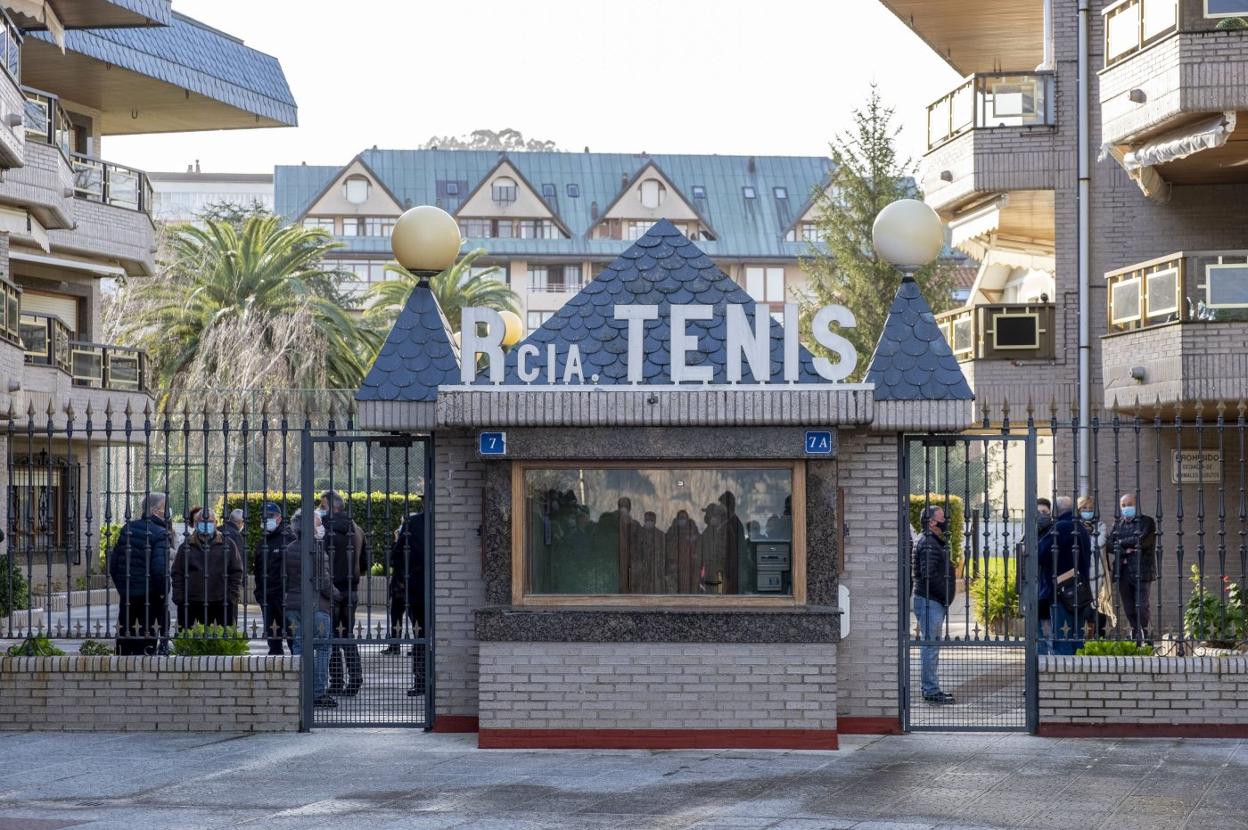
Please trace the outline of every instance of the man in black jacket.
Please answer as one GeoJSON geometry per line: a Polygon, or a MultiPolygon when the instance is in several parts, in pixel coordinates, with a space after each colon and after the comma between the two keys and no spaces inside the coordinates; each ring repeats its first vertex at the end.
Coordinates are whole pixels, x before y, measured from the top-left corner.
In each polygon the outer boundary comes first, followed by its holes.
{"type": "MultiPolygon", "coordinates": [[[[424,638],[428,636],[425,626],[425,575],[424,514],[416,513],[408,516],[400,529],[399,534],[390,551],[391,582],[389,586],[392,600],[396,601],[400,610],[399,629],[390,636],[401,637],[401,614],[405,611],[415,637],[424,638]]],[[[415,697],[425,694],[426,647],[420,644],[412,649],[412,664],[413,686],[407,691],[408,696],[415,697]]]]}
{"type": "Polygon", "coordinates": [[[1120,517],[1112,529],[1109,542],[1125,614],[1137,643],[1142,645],[1151,638],[1150,624],[1151,620],[1151,585],[1157,578],[1156,543],[1156,525],[1154,519],[1138,512],[1135,493],[1127,493],[1120,497],[1120,517]]]}
{"type": "Polygon", "coordinates": [[[954,697],[940,689],[938,671],[939,647],[929,643],[943,636],[946,613],[955,595],[955,579],[954,570],[946,542],[947,525],[943,508],[935,505],[924,508],[920,517],[922,532],[914,547],[912,576],[913,588],[913,608],[918,624],[920,638],[926,643],[921,646],[921,688],[924,700],[936,704],[954,703],[954,697]]]}
{"type": "MultiPolygon", "coordinates": [[[[333,637],[339,640],[349,640],[354,637],[356,628],[355,613],[359,597],[360,577],[369,571],[369,550],[364,532],[345,510],[343,497],[333,490],[322,495],[321,506],[326,512],[324,522],[334,584],[340,596],[335,600],[332,618],[333,637]]],[[[340,642],[331,649],[329,690],[331,694],[353,697],[357,694],[363,682],[361,657],[358,646],[355,642],[340,642]]]]}
{"type": "Polygon", "coordinates": [[[119,595],[117,650],[118,655],[137,655],[154,654],[161,650],[169,629],[167,606],[170,538],[165,517],[169,511],[165,493],[151,492],[143,498],[139,516],[123,525],[108,561],[109,574],[119,595]]]}
{"type": "Polygon", "coordinates": [[[283,511],[279,505],[270,501],[263,505],[263,535],[257,547],[253,563],[254,596],[263,610],[263,625],[270,655],[283,655],[283,637],[293,649],[293,644],[289,631],[285,630],[285,619],[283,603],[285,580],[283,570],[284,552],[294,540],[294,535],[284,521],[283,511]]]}

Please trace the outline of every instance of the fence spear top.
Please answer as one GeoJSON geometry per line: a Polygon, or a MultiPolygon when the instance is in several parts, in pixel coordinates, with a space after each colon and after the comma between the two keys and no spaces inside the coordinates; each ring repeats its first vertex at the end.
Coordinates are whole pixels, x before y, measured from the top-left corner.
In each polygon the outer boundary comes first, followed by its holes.
{"type": "Polygon", "coordinates": [[[53,403],[53,399],[49,397],[46,409],[46,413],[49,419],[53,417],[56,411],[53,403]]]}
{"type": "Polygon", "coordinates": [[[71,398],[71,400],[67,402],[65,409],[67,420],[72,421],[75,415],[71,398]]]}
{"type": "Polygon", "coordinates": [[[1034,416],[1035,409],[1033,400],[1029,395],[1025,411],[1027,415],[1029,420],[1034,416]]]}
{"type": "Polygon", "coordinates": [[[244,418],[247,417],[250,411],[248,396],[244,396],[240,408],[240,413],[244,418]]]}
{"type": "Polygon", "coordinates": [[[86,405],[85,410],[85,414],[88,419],[93,415],[93,407],[90,399],[88,399],[86,405]]]}
{"type": "Polygon", "coordinates": [[[1240,419],[1243,419],[1247,410],[1248,412],[1248,406],[1242,398],[1238,403],[1237,410],[1240,419]]]}
{"type": "Polygon", "coordinates": [[[1058,409],[1058,405],[1055,397],[1052,397],[1050,401],[1050,405],[1049,407],[1051,420],[1056,420],[1057,416],[1058,409]]]}
{"type": "Polygon", "coordinates": [[[13,400],[10,398],[7,416],[8,419],[11,423],[15,418],[16,413],[13,400]]]}
{"type": "Polygon", "coordinates": [[[1224,419],[1226,409],[1226,405],[1224,401],[1219,400],[1216,407],[1217,416],[1220,421],[1224,419]]]}
{"type": "Polygon", "coordinates": [[[126,417],[126,420],[129,421],[133,413],[131,402],[127,397],[125,404],[123,412],[126,417]]]}
{"type": "Polygon", "coordinates": [[[153,411],[150,399],[145,400],[144,410],[145,420],[149,420],[153,413],[153,411]]]}

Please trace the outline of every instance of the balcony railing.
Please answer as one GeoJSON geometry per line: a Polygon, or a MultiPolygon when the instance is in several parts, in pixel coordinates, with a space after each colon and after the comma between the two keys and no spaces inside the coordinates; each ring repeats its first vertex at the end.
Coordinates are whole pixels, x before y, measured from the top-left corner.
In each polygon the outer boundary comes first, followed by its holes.
{"type": "Polygon", "coordinates": [[[70,340],[70,330],[57,316],[31,312],[21,312],[20,317],[20,330],[25,352],[25,363],[35,365],[52,366],[68,373],[71,369],[70,340]]]}
{"type": "Polygon", "coordinates": [[[929,150],[972,130],[1005,127],[1053,126],[1056,122],[1054,93],[1056,76],[1050,72],[1030,72],[1026,73],[985,73],[973,75],[952,91],[929,106],[927,112],[929,150]]]}
{"type": "Polygon", "coordinates": [[[579,281],[558,283],[554,282],[535,282],[530,283],[529,289],[531,293],[549,293],[553,294],[564,293],[575,293],[580,291],[587,283],[584,281],[579,281]]]}
{"type": "Polygon", "coordinates": [[[1104,61],[1106,67],[1110,67],[1179,32],[1209,31],[1228,27],[1223,21],[1233,18],[1248,19],[1248,2],[1244,0],[1119,0],[1102,10],[1104,26],[1104,61]]]}
{"type": "Polygon", "coordinates": [[[1050,303],[1033,303],[1029,304],[985,304],[946,312],[937,316],[937,320],[955,356],[959,361],[984,360],[1052,359],[1055,355],[1054,323],[1055,319],[1055,306],[1050,303]]]}
{"type": "Polygon", "coordinates": [[[146,354],[141,350],[125,347],[77,341],[70,341],[72,357],[72,378],[75,385],[89,388],[136,392],[149,391],[149,377],[146,354]]]}
{"type": "Polygon", "coordinates": [[[1248,250],[1180,252],[1106,273],[1108,296],[1108,332],[1115,333],[1179,322],[1248,321],[1248,250]]]}
{"type": "Polygon", "coordinates": [[[152,203],[152,187],[145,173],[139,170],[74,152],[71,157],[75,183],[75,194],[78,198],[150,214],[152,203]]]}
{"type": "Polygon", "coordinates": [[[20,83],[20,48],[24,36],[5,10],[0,9],[0,64],[15,83],[20,83]]]}
{"type": "Polygon", "coordinates": [[[20,317],[20,288],[0,278],[0,340],[16,345],[22,345],[20,317]]]}
{"type": "Polygon", "coordinates": [[[25,98],[24,113],[26,138],[59,148],[68,161],[72,153],[72,125],[57,96],[23,85],[22,90],[25,98]]]}

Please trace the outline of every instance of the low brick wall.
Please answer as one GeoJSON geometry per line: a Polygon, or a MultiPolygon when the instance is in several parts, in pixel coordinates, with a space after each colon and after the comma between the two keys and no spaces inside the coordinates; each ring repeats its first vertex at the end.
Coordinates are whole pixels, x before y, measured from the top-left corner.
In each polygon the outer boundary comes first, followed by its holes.
{"type": "Polygon", "coordinates": [[[756,644],[481,642],[479,662],[480,746],[487,748],[521,747],[670,748],[744,747],[836,749],[836,646],[832,644],[756,644]]]}
{"type": "Polygon", "coordinates": [[[1248,657],[1077,657],[1043,656],[1039,658],[1039,706],[1040,734],[1052,736],[1087,736],[1248,737],[1248,657]]]}
{"type": "Polygon", "coordinates": [[[247,732],[296,731],[299,725],[299,657],[102,657],[66,656],[58,657],[0,657],[0,731],[132,731],[247,732]]]}

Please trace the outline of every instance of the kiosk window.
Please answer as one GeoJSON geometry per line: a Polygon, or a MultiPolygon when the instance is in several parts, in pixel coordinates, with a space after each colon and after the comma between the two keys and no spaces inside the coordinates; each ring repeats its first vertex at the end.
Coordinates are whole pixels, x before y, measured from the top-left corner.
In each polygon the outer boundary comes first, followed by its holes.
{"type": "MultiPolygon", "coordinates": [[[[710,597],[745,596],[794,597],[796,575],[805,574],[800,530],[795,544],[793,503],[800,502],[801,465],[759,466],[570,467],[523,468],[517,528],[524,568],[525,596],[692,595],[710,597]]],[[[800,508],[795,523],[805,521],[800,508]]]]}

